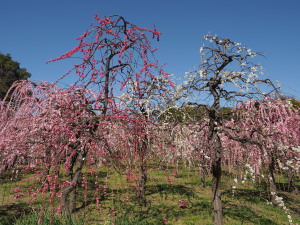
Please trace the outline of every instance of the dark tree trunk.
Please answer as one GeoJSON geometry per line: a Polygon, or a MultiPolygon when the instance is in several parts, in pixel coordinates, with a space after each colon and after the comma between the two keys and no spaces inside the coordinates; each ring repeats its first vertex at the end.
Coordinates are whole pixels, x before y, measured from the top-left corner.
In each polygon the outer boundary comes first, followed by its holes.
{"type": "Polygon", "coordinates": [[[72,213],[76,210],[76,196],[77,198],[76,185],[77,185],[79,181],[81,176],[81,172],[82,168],[80,169],[77,168],[77,170],[74,175],[74,176],[71,181],[70,181],[73,185],[66,187],[63,192],[61,199],[62,210],[65,215],[69,217],[70,217],[72,213]]]}
{"type": "MultiPolygon", "coordinates": [[[[76,208],[76,204],[77,194],[76,186],[72,189],[72,190],[69,195],[69,209],[70,213],[71,213],[75,212],[76,208]]],[[[80,173],[79,177],[82,175],[80,173]]],[[[76,184],[77,186],[78,180],[76,184]]],[[[77,178],[79,179],[81,178],[77,178]]]]}
{"type": "Polygon", "coordinates": [[[70,193],[74,193],[71,195],[76,196],[75,186],[68,186],[63,192],[61,199],[62,210],[65,216],[66,215],[67,217],[71,217],[72,211],[73,213],[75,209],[76,199],[72,198],[70,195],[72,194],[70,193]],[[74,202],[71,205],[71,197],[74,202]],[[70,197],[70,200],[69,198],[70,197]]]}
{"type": "Polygon", "coordinates": [[[212,173],[213,177],[212,184],[212,202],[214,210],[214,225],[222,225],[223,223],[222,205],[220,189],[221,176],[222,172],[221,165],[221,153],[222,155],[221,149],[222,151],[221,143],[220,139],[216,132],[214,132],[213,139],[215,149],[213,162],[212,163],[212,173]]]}
{"type": "Polygon", "coordinates": [[[206,186],[206,181],[207,171],[205,167],[204,163],[199,163],[199,167],[200,177],[202,187],[205,188],[206,186]]]}
{"type": "MultiPolygon", "coordinates": [[[[139,203],[139,204],[144,206],[147,204],[146,197],[146,193],[147,173],[147,164],[148,144],[148,135],[144,135],[146,136],[142,137],[141,143],[137,140],[139,144],[138,145],[138,155],[140,162],[140,172],[139,170],[140,176],[137,185],[138,186],[137,195],[137,199],[139,203]]],[[[149,119],[149,116],[144,105],[143,104],[140,108],[140,109],[144,118],[147,120],[149,119]]],[[[142,134],[147,132],[146,129],[147,124],[143,124],[139,131],[137,132],[142,134]]]]}
{"type": "Polygon", "coordinates": [[[147,153],[148,143],[147,136],[145,136],[142,140],[141,146],[140,144],[138,147],[138,151],[140,162],[140,172],[139,170],[140,176],[138,182],[138,187],[137,198],[140,205],[146,205],[146,192],[147,174],[147,153]]]}
{"type": "MultiPolygon", "coordinates": [[[[222,146],[220,138],[218,133],[218,129],[221,124],[221,118],[217,115],[220,108],[220,94],[217,87],[221,84],[219,79],[216,79],[212,78],[208,84],[210,89],[211,95],[212,93],[214,99],[214,103],[208,111],[210,123],[209,121],[209,128],[211,133],[210,138],[211,143],[213,147],[213,159],[212,163],[211,172],[213,176],[212,185],[212,202],[214,210],[214,225],[223,225],[223,218],[221,197],[220,188],[222,169],[221,170],[222,150],[222,146]]],[[[218,73],[232,60],[227,60],[217,69],[218,73]]],[[[215,78],[219,75],[215,74],[215,78]]]]}
{"type": "Polygon", "coordinates": [[[69,181],[70,181],[72,185],[66,187],[63,192],[62,195],[61,200],[62,210],[64,214],[68,217],[70,217],[72,213],[76,210],[76,198],[77,194],[76,191],[76,187],[78,184],[80,180],[82,174],[81,173],[85,162],[85,158],[87,153],[87,149],[85,147],[84,150],[80,155],[81,155],[81,160],[77,155],[72,162],[72,166],[71,170],[72,172],[76,162],[77,161],[79,161],[76,169],[74,173],[70,173],[69,176],[69,181]],[[79,159],[79,160],[75,160],[78,159],[79,159]]]}
{"type": "Polygon", "coordinates": [[[288,175],[289,183],[288,190],[293,193],[296,194],[300,193],[299,192],[297,185],[295,183],[295,172],[293,171],[291,172],[289,172],[288,175]]]}
{"type": "Polygon", "coordinates": [[[275,170],[275,160],[273,156],[271,154],[271,158],[269,163],[268,172],[269,191],[270,195],[270,200],[273,205],[278,206],[278,202],[276,201],[277,191],[275,180],[274,174],[275,170]]]}
{"type": "Polygon", "coordinates": [[[137,198],[140,205],[146,205],[146,192],[147,174],[147,165],[145,157],[142,157],[140,168],[140,176],[138,182],[138,187],[137,198]]]}

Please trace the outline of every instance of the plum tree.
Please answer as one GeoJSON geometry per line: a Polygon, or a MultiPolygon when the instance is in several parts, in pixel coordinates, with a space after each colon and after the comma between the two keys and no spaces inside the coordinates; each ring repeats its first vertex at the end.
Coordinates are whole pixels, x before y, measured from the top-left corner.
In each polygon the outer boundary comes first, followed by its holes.
{"type": "MultiPolygon", "coordinates": [[[[230,165],[247,164],[259,175],[263,174],[265,169],[267,172],[270,200],[273,204],[278,206],[280,204],[276,199],[277,193],[274,174],[276,170],[286,171],[288,174],[293,175],[299,172],[299,161],[300,157],[299,146],[299,134],[298,130],[299,122],[299,112],[291,105],[290,100],[272,99],[259,100],[252,100],[242,103],[235,108],[233,112],[233,117],[232,121],[227,122],[225,126],[229,128],[222,140],[226,149],[224,156],[230,165]]],[[[291,180],[291,187],[296,188],[291,180]]]]}
{"type": "Polygon", "coordinates": [[[161,99],[168,100],[171,92],[167,91],[172,87],[172,82],[154,57],[154,53],[157,49],[152,49],[148,36],[159,39],[160,33],[154,29],[141,28],[127,21],[121,16],[113,16],[102,19],[95,15],[96,24],[78,38],[79,44],[72,50],[49,62],[75,57],[79,57],[81,61],[59,79],[56,83],[75,72],[78,77],[75,83],[65,90],[58,88],[54,84],[40,83],[42,84],[24,83],[15,84],[16,89],[10,102],[1,104],[2,109],[1,116],[10,120],[3,120],[3,133],[12,136],[0,144],[3,154],[8,154],[3,158],[4,170],[20,161],[22,155],[26,156],[28,168],[37,168],[43,164],[46,168],[36,172],[38,179],[44,183],[39,192],[46,193],[50,188],[51,192],[50,201],[53,202],[57,197],[60,201],[60,207],[65,214],[69,215],[75,210],[76,192],[84,166],[92,165],[96,161],[113,155],[109,140],[113,139],[110,128],[114,122],[132,128],[133,124],[139,125],[132,134],[134,153],[140,166],[141,174],[138,179],[139,197],[145,201],[145,187],[147,178],[146,163],[146,158],[148,154],[148,127],[155,111],[159,112],[163,105],[161,99]],[[59,175],[66,172],[68,178],[60,183],[59,175]],[[12,110],[17,104],[18,110],[11,115],[12,110]],[[19,136],[14,136],[17,131],[19,136]]]}
{"type": "Polygon", "coordinates": [[[190,99],[188,101],[193,101],[197,104],[202,104],[201,98],[208,103],[206,109],[209,126],[208,136],[211,144],[213,153],[212,158],[211,172],[213,176],[212,194],[214,213],[214,224],[223,224],[222,219],[222,210],[221,195],[219,190],[222,170],[221,168],[223,149],[223,145],[221,139],[221,134],[223,134],[224,120],[220,111],[221,105],[221,101],[225,101],[234,104],[248,99],[255,98],[260,99],[272,93],[277,89],[269,78],[261,79],[259,75],[262,75],[261,65],[255,64],[253,58],[261,54],[254,52],[250,49],[243,46],[239,43],[232,41],[227,38],[222,38],[217,35],[211,35],[209,34],[204,36],[203,46],[200,49],[202,61],[198,69],[187,74],[188,80],[182,85],[181,89],[185,90],[190,99]]]}

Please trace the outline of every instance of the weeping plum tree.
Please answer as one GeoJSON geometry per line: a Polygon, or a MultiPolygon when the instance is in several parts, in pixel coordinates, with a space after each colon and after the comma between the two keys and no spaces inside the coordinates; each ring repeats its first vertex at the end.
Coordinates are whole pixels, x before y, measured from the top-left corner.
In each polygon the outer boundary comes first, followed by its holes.
{"type": "MultiPolygon", "coordinates": [[[[51,197],[49,201],[53,203],[57,197],[60,201],[60,207],[65,214],[69,215],[75,210],[76,196],[76,188],[79,184],[83,168],[107,157],[115,156],[108,141],[113,139],[109,129],[115,121],[121,121],[123,126],[141,125],[133,136],[139,135],[139,138],[134,138],[137,158],[140,162],[141,175],[138,187],[141,199],[145,197],[146,169],[146,158],[148,154],[148,122],[157,106],[163,106],[155,103],[156,96],[163,96],[166,100],[169,93],[163,87],[172,86],[168,76],[153,55],[156,49],[152,49],[148,36],[159,39],[160,33],[154,29],[141,28],[127,21],[121,16],[113,16],[102,19],[95,15],[96,24],[91,26],[83,35],[77,38],[79,44],[72,50],[50,61],[51,62],[68,58],[82,59],[73,68],[61,77],[58,81],[75,73],[77,77],[75,84],[66,90],[57,89],[53,84],[43,84],[21,83],[14,93],[15,99],[8,103],[1,103],[1,117],[10,119],[0,121],[7,134],[13,135],[18,133],[18,142],[12,135],[8,145],[7,141],[0,143],[2,155],[8,153],[3,159],[4,170],[20,162],[23,156],[28,169],[46,165],[45,169],[36,171],[36,177],[43,183],[40,192],[44,193],[50,189],[51,197]],[[59,183],[59,177],[62,173],[62,164],[67,172],[67,178],[59,183]],[[10,110],[17,102],[18,110],[12,115],[10,110]]],[[[22,196],[21,189],[14,190],[18,196],[22,196]]],[[[94,170],[90,166],[91,174],[94,170]]]]}
{"type": "Polygon", "coordinates": [[[222,171],[221,167],[223,150],[223,144],[220,137],[223,133],[224,121],[220,112],[220,105],[228,102],[232,104],[236,104],[241,101],[254,98],[260,99],[274,92],[276,88],[268,78],[263,79],[260,77],[262,74],[261,65],[255,63],[254,58],[262,54],[253,52],[248,48],[227,38],[222,38],[217,35],[211,35],[209,34],[204,36],[203,46],[200,48],[200,52],[202,61],[198,69],[187,74],[188,80],[183,84],[181,88],[186,91],[190,97],[189,101],[198,104],[206,102],[206,108],[209,128],[208,133],[208,137],[211,144],[212,157],[211,162],[211,173],[213,177],[212,190],[212,202],[214,210],[214,224],[223,224],[222,215],[222,206],[220,189],[221,175],[222,171]]]}
{"type": "MultiPolygon", "coordinates": [[[[14,190],[16,199],[28,193],[32,197],[31,201],[36,200],[39,194],[44,198],[48,195],[49,199],[49,203],[54,203],[57,198],[60,202],[60,207],[67,215],[74,211],[76,202],[76,189],[83,167],[86,163],[86,158],[88,158],[88,164],[93,164],[89,156],[96,151],[101,151],[101,142],[96,140],[96,136],[93,130],[93,123],[96,115],[88,103],[93,97],[92,93],[87,90],[77,89],[63,90],[54,86],[53,84],[41,83],[37,85],[28,81],[13,84],[14,91],[8,104],[1,104],[1,116],[5,118],[1,123],[1,133],[5,138],[0,140],[1,152],[1,160],[2,170],[13,169],[17,169],[20,165],[24,172],[29,171],[33,171],[34,175],[28,179],[41,184],[34,188],[30,187],[28,190],[20,188],[14,190]],[[65,179],[60,180],[59,176],[65,175],[65,179]]],[[[98,136],[99,140],[106,126],[102,126],[98,136]]],[[[19,187],[22,187],[22,183],[26,181],[22,180],[19,187]]]]}
{"type": "MultiPolygon", "coordinates": [[[[100,113],[99,120],[105,119],[113,115],[121,115],[124,120],[124,125],[129,124],[133,121],[142,129],[138,131],[143,138],[134,139],[140,142],[137,153],[140,161],[140,168],[141,172],[140,179],[138,183],[138,198],[145,203],[145,186],[147,178],[146,171],[146,158],[148,150],[147,146],[148,138],[146,127],[153,111],[160,111],[156,106],[162,107],[162,101],[157,105],[157,98],[162,99],[162,95],[167,100],[172,84],[168,76],[169,76],[158,63],[153,54],[158,49],[153,49],[147,36],[149,34],[158,40],[161,33],[157,32],[155,28],[153,30],[144,28],[140,28],[127,21],[121,16],[113,16],[102,19],[96,15],[95,18],[98,23],[78,38],[79,42],[78,46],[71,51],[57,58],[49,61],[54,61],[79,55],[83,59],[81,63],[75,65],[74,70],[79,77],[78,84],[85,89],[92,88],[97,91],[95,101],[99,104],[97,109],[100,113]],[[124,115],[143,115],[137,117],[133,120],[129,118],[125,118],[124,115]],[[143,128],[139,125],[144,124],[143,128]]],[[[108,145],[106,149],[111,149],[108,145]]]]}
{"type": "MultiPolygon", "coordinates": [[[[227,122],[225,126],[228,128],[226,134],[222,139],[225,148],[227,149],[224,154],[225,161],[230,165],[248,164],[258,176],[264,175],[264,169],[267,174],[267,181],[269,188],[270,203],[282,208],[283,204],[278,198],[275,181],[275,172],[281,170],[291,175],[299,173],[300,166],[299,135],[299,125],[300,117],[299,112],[292,107],[288,100],[274,99],[266,99],[260,101],[256,100],[252,100],[239,104],[233,111],[232,120],[227,122]]],[[[291,188],[296,188],[291,180],[291,188]]]]}
{"type": "Polygon", "coordinates": [[[135,112],[134,119],[134,127],[131,127],[135,141],[132,143],[137,143],[134,148],[136,152],[135,156],[139,160],[137,160],[139,167],[139,173],[137,183],[137,197],[140,203],[144,205],[146,204],[146,199],[145,195],[147,178],[147,159],[152,155],[158,155],[157,149],[153,146],[157,145],[157,141],[160,139],[159,132],[161,124],[156,122],[157,117],[160,115],[173,100],[174,85],[169,80],[164,77],[157,77],[149,81],[145,81],[145,85],[139,99],[132,99],[134,92],[139,91],[134,87],[132,88],[125,93],[122,97],[123,100],[132,112],[135,112]]]}
{"type": "MultiPolygon", "coordinates": [[[[179,162],[180,161],[186,162],[189,166],[194,165],[198,165],[202,186],[205,187],[206,185],[205,179],[208,174],[210,166],[211,152],[210,150],[211,144],[208,139],[208,123],[206,107],[205,105],[201,105],[189,102],[181,107],[175,105],[168,108],[164,113],[160,115],[161,125],[164,131],[167,142],[171,145],[168,147],[164,146],[165,149],[164,154],[167,161],[179,162]],[[173,145],[173,149],[169,148],[173,145]]],[[[177,96],[182,96],[180,85],[177,96]]]]}
{"type": "MultiPolygon", "coordinates": [[[[232,112],[232,120],[227,122],[225,126],[227,129],[223,129],[224,134],[221,139],[225,149],[223,157],[223,163],[229,167],[233,167],[237,166],[240,170],[244,168],[248,172],[249,171],[252,177],[253,183],[258,177],[259,181],[266,179],[268,185],[269,197],[268,201],[272,204],[284,210],[287,215],[288,220],[291,225],[293,223],[289,210],[285,205],[283,198],[278,196],[275,180],[275,172],[282,172],[287,175],[290,181],[289,190],[297,191],[294,181],[294,176],[299,174],[300,168],[299,131],[299,114],[298,110],[294,109],[290,103],[290,100],[274,99],[268,98],[263,100],[250,100],[237,105],[232,112]]],[[[245,175],[243,180],[247,179],[245,175]]]]}

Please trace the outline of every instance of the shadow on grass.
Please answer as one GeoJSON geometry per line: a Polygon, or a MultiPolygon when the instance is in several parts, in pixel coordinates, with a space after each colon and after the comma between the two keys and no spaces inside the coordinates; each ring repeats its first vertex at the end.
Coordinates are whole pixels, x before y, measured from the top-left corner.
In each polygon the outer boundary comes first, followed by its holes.
{"type": "Polygon", "coordinates": [[[158,184],[156,185],[148,185],[147,187],[147,191],[146,195],[150,195],[158,193],[161,194],[173,194],[171,195],[177,194],[182,196],[186,196],[187,198],[191,197],[195,197],[195,194],[192,189],[182,185],[178,185],[162,184],[158,184]]]}
{"type": "MultiPolygon", "coordinates": [[[[266,202],[267,199],[270,199],[267,191],[246,190],[244,189],[236,189],[234,194],[234,198],[253,204],[257,204],[261,203],[266,202]]],[[[277,195],[283,198],[283,201],[287,207],[293,211],[297,214],[300,215],[300,207],[299,209],[300,201],[298,200],[290,197],[286,194],[281,192],[277,195]]],[[[232,192],[231,190],[227,191],[222,193],[222,194],[231,198],[233,197],[232,192]]]]}
{"type": "Polygon", "coordinates": [[[212,212],[210,204],[206,202],[199,202],[195,204],[190,202],[189,201],[186,208],[181,208],[179,205],[175,206],[171,204],[165,203],[160,203],[156,205],[147,206],[143,208],[139,208],[134,205],[119,205],[120,209],[120,213],[116,212],[115,224],[122,225],[139,225],[150,224],[152,225],[163,224],[167,221],[180,221],[180,224],[185,224],[184,221],[188,218],[196,217],[197,218],[212,218],[212,212]]]}
{"type": "Polygon", "coordinates": [[[300,208],[299,210],[300,201],[299,204],[296,206],[289,206],[288,208],[295,212],[296,214],[300,215],[300,208]]]}
{"type": "Polygon", "coordinates": [[[9,225],[14,224],[16,220],[22,216],[22,215],[31,211],[31,210],[26,203],[20,203],[18,204],[14,204],[2,206],[0,206],[0,225],[9,225]]]}
{"type": "Polygon", "coordinates": [[[243,206],[243,207],[232,204],[228,204],[223,210],[224,214],[224,217],[231,218],[237,221],[240,221],[242,225],[243,224],[245,223],[247,224],[251,223],[251,224],[270,225],[280,225],[275,222],[269,219],[257,214],[247,206],[243,206]]]}
{"type": "Polygon", "coordinates": [[[297,214],[300,215],[300,211],[299,204],[300,206],[300,201],[295,198],[292,198],[285,194],[281,192],[278,195],[283,198],[283,201],[287,207],[288,208],[293,211],[297,214]]]}
{"type": "Polygon", "coordinates": [[[266,199],[268,199],[268,195],[266,191],[253,190],[241,189],[235,189],[234,192],[234,196],[232,190],[228,190],[224,192],[221,194],[230,198],[234,197],[234,198],[249,202],[250,203],[255,204],[263,202],[265,202],[266,199]]]}
{"type": "MultiPolygon", "coordinates": [[[[289,183],[276,183],[276,187],[278,191],[291,192],[291,193],[295,190],[291,188],[289,183]]],[[[298,193],[300,189],[300,185],[295,185],[295,187],[298,191],[298,193]]]]}
{"type": "Polygon", "coordinates": [[[17,175],[16,172],[9,171],[5,171],[0,174],[0,185],[5,184],[9,184],[14,182],[18,182],[22,180],[25,176],[29,176],[34,174],[34,172],[33,171],[29,171],[28,174],[25,174],[21,172],[17,175]]]}

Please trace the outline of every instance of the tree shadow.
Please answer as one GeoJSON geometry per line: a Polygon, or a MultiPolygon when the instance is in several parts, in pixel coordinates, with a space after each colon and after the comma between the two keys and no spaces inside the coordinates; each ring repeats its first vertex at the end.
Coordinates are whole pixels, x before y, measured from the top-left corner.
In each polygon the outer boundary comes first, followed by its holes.
{"type": "Polygon", "coordinates": [[[25,176],[33,175],[35,173],[32,171],[30,171],[26,174],[22,172],[21,172],[17,174],[16,171],[5,171],[0,174],[0,185],[5,184],[9,184],[14,182],[18,182],[22,180],[25,176]]]}
{"type": "Polygon", "coordinates": [[[24,203],[17,203],[19,204],[15,204],[0,206],[0,224],[2,225],[6,225],[14,224],[16,220],[22,216],[23,215],[30,212],[31,210],[32,209],[28,207],[28,204],[24,203]]]}
{"type": "Polygon", "coordinates": [[[292,198],[291,198],[287,195],[283,193],[279,193],[278,195],[283,198],[283,201],[286,207],[293,211],[297,214],[300,215],[300,207],[299,209],[300,202],[299,200],[292,198]]]}
{"type": "Polygon", "coordinates": [[[249,223],[249,222],[253,224],[268,225],[279,225],[279,224],[273,221],[255,213],[254,211],[249,208],[250,207],[244,206],[242,207],[237,205],[231,204],[228,204],[224,205],[224,217],[229,217],[236,220],[241,222],[241,224],[247,223],[248,225],[249,223]]]}
{"type": "MultiPolygon", "coordinates": [[[[276,187],[278,191],[290,192],[292,193],[293,191],[293,189],[292,191],[289,183],[276,182],[276,187]]],[[[299,191],[300,189],[300,185],[295,185],[295,186],[299,191]]]]}
{"type": "Polygon", "coordinates": [[[186,196],[187,198],[194,197],[195,197],[195,194],[193,190],[192,189],[182,185],[161,184],[156,184],[158,185],[148,185],[146,190],[146,195],[161,194],[167,195],[168,194],[174,195],[177,194],[182,196],[186,196]]]}
{"type": "Polygon", "coordinates": [[[123,205],[122,208],[123,213],[116,218],[116,224],[129,225],[135,225],[142,224],[140,225],[153,224],[153,225],[160,224],[164,224],[164,214],[169,220],[176,221],[181,221],[180,224],[182,224],[182,220],[183,218],[199,216],[200,213],[203,217],[207,217],[212,218],[212,210],[210,202],[200,201],[196,203],[187,201],[187,207],[182,208],[179,203],[176,207],[174,204],[169,204],[165,202],[159,202],[159,204],[150,204],[142,208],[137,207],[133,205],[123,205]]]}
{"type": "Polygon", "coordinates": [[[256,204],[261,202],[265,202],[265,200],[269,197],[267,192],[266,191],[252,190],[238,189],[234,189],[234,193],[233,190],[229,190],[222,192],[222,195],[227,196],[231,198],[234,197],[241,200],[249,202],[253,204],[256,204]]]}

